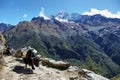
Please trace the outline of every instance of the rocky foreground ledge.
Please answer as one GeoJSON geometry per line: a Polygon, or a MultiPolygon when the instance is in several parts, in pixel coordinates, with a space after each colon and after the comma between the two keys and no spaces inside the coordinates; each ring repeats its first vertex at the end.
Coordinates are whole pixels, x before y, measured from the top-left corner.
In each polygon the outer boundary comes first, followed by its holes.
{"type": "Polygon", "coordinates": [[[110,80],[108,79],[103,77],[94,73],[94,72],[84,69],[81,70],[74,66],[75,67],[71,66],[68,69],[64,70],[59,70],[54,68],[43,66],[41,62],[39,67],[35,67],[35,70],[33,70],[29,67],[27,68],[23,67],[25,66],[23,63],[21,58],[18,58],[20,59],[11,56],[7,56],[5,57],[4,57],[7,63],[0,71],[0,80],[110,80]]]}

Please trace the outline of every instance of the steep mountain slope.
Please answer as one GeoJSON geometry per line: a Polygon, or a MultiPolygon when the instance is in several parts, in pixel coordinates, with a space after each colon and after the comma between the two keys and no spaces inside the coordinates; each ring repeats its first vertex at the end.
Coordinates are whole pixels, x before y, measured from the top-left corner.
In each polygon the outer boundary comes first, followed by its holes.
{"type": "Polygon", "coordinates": [[[120,44],[120,37],[117,35],[113,33],[109,33],[105,35],[94,39],[96,43],[97,43],[102,47],[105,52],[116,64],[120,65],[119,61],[120,63],[120,52],[119,54],[120,51],[119,46],[120,48],[119,44],[120,46],[119,42],[120,44]]]}
{"type": "MultiPolygon", "coordinates": [[[[40,17],[36,17],[31,20],[31,22],[25,21],[21,22],[12,29],[4,33],[5,38],[6,36],[7,44],[8,42],[10,46],[16,49],[26,46],[31,46],[36,49],[42,54],[48,57],[51,57],[58,60],[63,59],[61,60],[66,60],[70,62],[74,65],[81,66],[83,65],[88,66],[89,64],[89,69],[90,69],[96,72],[100,73],[105,76],[110,77],[111,77],[119,72],[119,66],[111,60],[111,58],[106,55],[106,54],[102,48],[91,39],[90,38],[86,38],[86,36],[83,36],[87,34],[86,31],[89,31],[84,27],[90,27],[91,26],[85,23],[78,22],[74,23],[66,23],[57,21],[54,17],[52,19],[48,20],[44,20],[44,18],[40,17]],[[90,59],[91,63],[87,63],[90,59]],[[99,69],[95,69],[98,67],[99,65],[99,69]]],[[[90,36],[89,34],[88,36],[90,36]]]]}
{"type": "Polygon", "coordinates": [[[119,80],[120,78],[120,74],[119,74],[114,77],[110,79],[112,80],[119,80]]]}

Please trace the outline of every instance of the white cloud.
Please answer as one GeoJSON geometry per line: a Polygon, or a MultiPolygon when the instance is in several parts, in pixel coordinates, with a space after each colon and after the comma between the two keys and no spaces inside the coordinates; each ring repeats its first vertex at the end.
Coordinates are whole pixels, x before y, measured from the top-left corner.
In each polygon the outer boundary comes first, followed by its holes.
{"type": "Polygon", "coordinates": [[[25,14],[24,13],[23,18],[27,18],[28,16],[29,15],[25,14]]]}
{"type": "Polygon", "coordinates": [[[42,6],[41,9],[39,16],[45,18],[43,19],[49,20],[50,18],[46,16],[45,16],[44,12],[45,10],[42,6]]]}
{"type": "Polygon", "coordinates": [[[55,17],[55,19],[61,22],[68,22],[68,20],[59,18],[57,17],[55,17]]]}
{"type": "Polygon", "coordinates": [[[117,11],[117,14],[120,14],[120,11],[117,11]]]}
{"type": "Polygon", "coordinates": [[[100,10],[92,8],[90,12],[88,11],[83,13],[82,15],[90,15],[101,14],[101,15],[106,17],[109,18],[120,18],[120,11],[119,11],[115,14],[111,13],[110,11],[106,9],[104,10],[100,10]]]}

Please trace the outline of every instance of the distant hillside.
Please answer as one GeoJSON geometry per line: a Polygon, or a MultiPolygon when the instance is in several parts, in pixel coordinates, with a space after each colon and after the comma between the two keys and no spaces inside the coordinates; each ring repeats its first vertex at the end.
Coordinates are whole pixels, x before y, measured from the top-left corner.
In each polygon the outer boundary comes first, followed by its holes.
{"type": "Polygon", "coordinates": [[[13,25],[2,23],[0,23],[0,33],[2,33],[14,27],[13,26],[13,25]]]}
{"type": "MultiPolygon", "coordinates": [[[[39,51],[42,55],[53,58],[58,60],[63,59],[61,60],[69,61],[72,65],[76,65],[78,66],[87,68],[105,76],[109,77],[113,77],[115,75],[119,73],[120,69],[119,61],[120,59],[119,54],[119,37],[118,37],[114,39],[114,35],[113,37],[112,35],[113,39],[109,38],[108,33],[109,30],[107,29],[109,28],[113,30],[118,30],[120,26],[119,19],[112,19],[106,18],[100,15],[96,15],[94,16],[83,16],[78,20],[72,20],[72,22],[68,20],[68,22],[62,22],[58,20],[56,20],[55,16],[51,17],[51,19],[49,20],[45,20],[45,19],[41,17],[37,17],[33,18],[30,22],[26,21],[21,22],[17,24],[14,28],[10,30],[5,32],[4,35],[6,39],[10,46],[16,49],[26,46],[31,46],[39,51]],[[110,50],[112,49],[116,52],[111,52],[110,50]],[[99,39],[100,37],[104,38],[106,39],[99,39]],[[112,57],[109,55],[113,54],[113,56],[112,57]],[[117,45],[118,47],[113,47],[117,45]],[[116,28],[112,27],[115,26],[116,26],[116,28]],[[112,43],[115,42],[117,43],[112,43]]],[[[111,34],[116,34],[111,31],[110,30],[111,34]]]]}

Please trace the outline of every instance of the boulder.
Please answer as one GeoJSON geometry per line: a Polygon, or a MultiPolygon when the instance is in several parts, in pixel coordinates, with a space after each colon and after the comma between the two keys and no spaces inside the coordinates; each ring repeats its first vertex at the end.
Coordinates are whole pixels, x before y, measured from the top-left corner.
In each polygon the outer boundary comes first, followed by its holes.
{"type": "Polygon", "coordinates": [[[102,76],[94,73],[94,72],[91,71],[86,69],[82,69],[82,71],[84,74],[83,78],[84,76],[84,80],[86,77],[86,80],[109,80],[109,79],[102,76]]]}
{"type": "Polygon", "coordinates": [[[55,68],[61,70],[65,70],[71,65],[69,63],[61,61],[54,61],[56,60],[46,58],[42,58],[41,61],[42,61],[42,65],[45,66],[55,68]]]}

